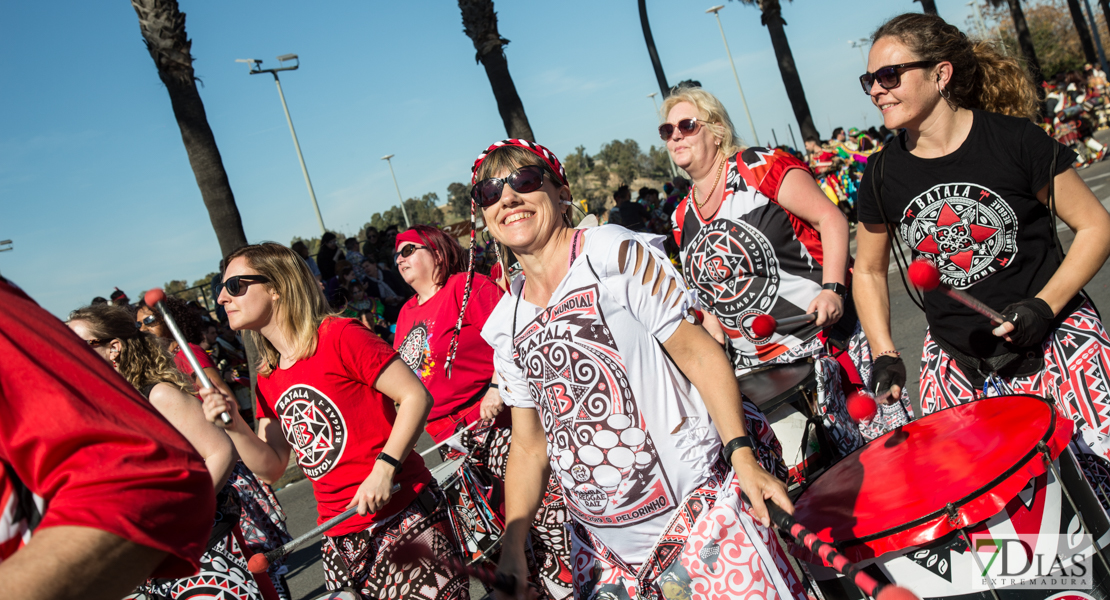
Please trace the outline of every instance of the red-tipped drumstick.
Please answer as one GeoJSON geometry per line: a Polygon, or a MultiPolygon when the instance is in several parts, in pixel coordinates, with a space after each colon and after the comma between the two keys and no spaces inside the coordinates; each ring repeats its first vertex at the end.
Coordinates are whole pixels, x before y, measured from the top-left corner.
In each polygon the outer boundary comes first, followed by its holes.
{"type": "MultiPolygon", "coordinates": [[[[254,554],[248,561],[248,569],[253,573],[263,573],[268,569],[272,561],[282,558],[291,553],[305,542],[327,531],[358,513],[358,507],[354,506],[280,547],[265,553],[254,554]]],[[[397,493],[402,487],[398,484],[394,484],[391,490],[391,494],[397,493]]]]}
{"type": "Polygon", "coordinates": [[[464,575],[474,577],[485,585],[507,594],[516,594],[517,582],[514,576],[467,564],[462,561],[452,557],[435,555],[428,546],[415,542],[404,542],[394,548],[391,561],[398,565],[408,565],[423,560],[445,564],[450,569],[464,575]]]}
{"type": "MultiPolygon", "coordinates": [[[[164,304],[165,294],[163,290],[156,288],[146,292],[144,296],[144,303],[151,308],[157,307],[163,316],[163,320],[171,332],[179,347],[186,357],[202,387],[210,390],[214,387],[202,368],[187,341],[184,337],[174,319],[164,304]]],[[[220,414],[220,418],[225,425],[232,422],[231,416],[225,411],[220,414]]]]}
{"type": "Polygon", "coordinates": [[[780,329],[796,325],[813,322],[817,317],[817,312],[813,313],[785,318],[777,321],[771,314],[762,314],[755,317],[751,322],[750,329],[753,335],[758,338],[763,338],[768,337],[780,329]]]}
{"type": "Polygon", "coordinates": [[[767,501],[766,505],[773,523],[783,532],[788,534],[814,554],[820,557],[827,564],[845,576],[866,594],[878,600],[920,600],[917,596],[905,588],[890,584],[881,584],[868,574],[864,572],[833,548],[833,546],[821,540],[813,533],[796,521],[793,517],[771,501],[767,501]]]}
{"type": "Polygon", "coordinates": [[[963,291],[954,289],[940,280],[939,270],[929,259],[918,259],[911,264],[908,269],[908,275],[911,283],[916,287],[924,291],[930,291],[934,289],[938,289],[947,295],[975,311],[989,318],[997,324],[1001,324],[1005,319],[1000,313],[963,291]]]}

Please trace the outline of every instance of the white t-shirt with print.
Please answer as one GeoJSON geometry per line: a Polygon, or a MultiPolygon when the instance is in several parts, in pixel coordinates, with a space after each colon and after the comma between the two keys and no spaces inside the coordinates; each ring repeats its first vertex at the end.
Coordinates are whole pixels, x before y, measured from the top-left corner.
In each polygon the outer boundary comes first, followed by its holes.
{"type": "Polygon", "coordinates": [[[520,297],[525,277],[518,277],[488,319],[482,334],[494,349],[494,363],[502,381],[502,398],[508,406],[537,409],[547,437],[547,453],[554,472],[562,484],[570,513],[629,565],[643,563],[680,501],[705,481],[722,444],[699,394],[666,355],[661,346],[676,330],[695,300],[662,250],[661,236],[634,233],[613,224],[587,230],[581,256],[577,257],[546,307],[539,307],[520,297]]]}

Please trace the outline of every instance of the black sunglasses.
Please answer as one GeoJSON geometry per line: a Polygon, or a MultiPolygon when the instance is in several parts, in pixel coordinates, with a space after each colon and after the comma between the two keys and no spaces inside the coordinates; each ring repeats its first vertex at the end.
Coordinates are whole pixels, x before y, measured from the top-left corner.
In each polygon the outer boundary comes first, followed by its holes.
{"type": "Polygon", "coordinates": [[[242,275],[231,277],[224,281],[224,286],[230,295],[234,297],[240,296],[246,293],[248,286],[253,283],[269,283],[270,281],[267,277],[259,275],[242,275]]]}
{"type": "Polygon", "coordinates": [[[139,321],[136,321],[136,326],[140,327],[144,325],[150,327],[148,326],[152,326],[159,321],[158,317],[154,314],[150,314],[139,321]]]}
{"type": "Polygon", "coordinates": [[[544,171],[543,167],[536,165],[530,165],[519,168],[504,178],[487,178],[474,185],[471,192],[472,199],[478,206],[485,208],[497,203],[500,199],[506,182],[515,191],[519,193],[531,193],[542,187],[544,171]]]}
{"type": "Polygon", "coordinates": [[[659,126],[658,130],[661,139],[665,141],[670,139],[676,127],[684,135],[691,135],[695,133],[698,128],[698,118],[681,119],[677,124],[665,123],[659,126]]]}
{"type": "Polygon", "coordinates": [[[408,258],[418,250],[421,249],[426,249],[426,246],[421,246],[413,244],[410,244],[405,246],[399,251],[393,253],[393,258],[395,263],[399,257],[403,257],[408,258]]]}
{"type": "Polygon", "coordinates": [[[85,340],[89,346],[93,347],[100,346],[108,344],[112,341],[112,337],[108,339],[95,339],[85,340]]]}
{"type": "Polygon", "coordinates": [[[865,93],[870,95],[873,84],[877,81],[882,88],[886,90],[897,88],[900,84],[900,79],[901,71],[914,68],[929,67],[939,63],[936,61],[918,61],[902,64],[885,66],[878,69],[872,73],[866,73],[860,76],[859,79],[865,93]]]}

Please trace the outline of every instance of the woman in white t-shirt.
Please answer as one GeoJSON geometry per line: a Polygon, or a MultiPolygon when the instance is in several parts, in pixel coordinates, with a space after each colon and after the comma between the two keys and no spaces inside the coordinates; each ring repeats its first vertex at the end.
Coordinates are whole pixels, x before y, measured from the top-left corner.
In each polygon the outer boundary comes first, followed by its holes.
{"type": "Polygon", "coordinates": [[[523,140],[504,140],[486,149],[475,163],[472,196],[494,238],[511,249],[523,268],[488,320],[482,334],[494,349],[494,363],[503,384],[501,397],[512,410],[513,436],[506,477],[506,526],[500,570],[523,580],[528,576],[523,551],[530,523],[552,470],[562,486],[570,517],[572,573],[576,597],[660,595],[665,586],[672,593],[698,596],[712,590],[734,598],[805,597],[769,525],[765,499],[792,510],[784,485],[760,466],[745,422],[740,393],[726,356],[693,317],[691,295],[661,249],[661,237],[634,233],[615,225],[582,231],[570,227],[571,194],[560,161],[546,148],[523,140]]]}

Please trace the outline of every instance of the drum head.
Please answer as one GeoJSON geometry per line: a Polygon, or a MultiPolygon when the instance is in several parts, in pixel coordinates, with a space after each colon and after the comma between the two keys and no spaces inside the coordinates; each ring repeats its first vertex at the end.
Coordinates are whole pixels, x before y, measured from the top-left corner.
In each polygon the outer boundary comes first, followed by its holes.
{"type": "Polygon", "coordinates": [[[799,496],[795,506],[795,518],[824,541],[836,544],[848,558],[858,561],[930,542],[950,532],[985,520],[996,514],[1023,489],[1029,480],[1047,470],[1037,445],[1043,441],[1055,459],[1069,443],[1073,424],[1047,400],[1034,396],[1016,395],[987,398],[934,413],[877,438],[830,468],[799,496]]]}

